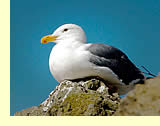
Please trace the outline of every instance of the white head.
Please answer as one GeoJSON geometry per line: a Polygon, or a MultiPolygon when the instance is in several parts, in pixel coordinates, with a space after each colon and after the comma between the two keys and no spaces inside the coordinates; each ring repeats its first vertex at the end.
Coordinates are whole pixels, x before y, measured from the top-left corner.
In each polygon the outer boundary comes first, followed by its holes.
{"type": "Polygon", "coordinates": [[[59,43],[64,41],[68,42],[67,41],[73,42],[71,41],[75,42],[73,41],[78,41],[82,43],[86,43],[86,38],[85,33],[81,27],[77,25],[73,24],[65,24],[61,26],[54,31],[52,35],[49,35],[45,36],[41,39],[41,43],[45,43],[52,42],[59,43]]]}

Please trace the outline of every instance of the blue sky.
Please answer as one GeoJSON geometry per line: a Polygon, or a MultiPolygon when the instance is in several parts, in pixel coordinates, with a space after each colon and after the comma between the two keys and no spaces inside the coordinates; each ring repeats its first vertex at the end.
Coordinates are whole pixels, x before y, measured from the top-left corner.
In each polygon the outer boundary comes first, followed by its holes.
{"type": "Polygon", "coordinates": [[[11,77],[10,96],[11,100],[10,107],[12,116],[16,112],[29,107],[38,105],[46,99],[51,91],[55,88],[58,83],[52,76],[49,70],[48,61],[49,55],[54,43],[42,44],[40,42],[41,37],[45,35],[50,34],[58,27],[63,24],[72,23],[80,25],[86,33],[88,42],[99,42],[115,46],[125,52],[132,61],[139,67],[143,65],[155,74],[159,74],[160,70],[159,66],[160,62],[159,47],[160,49],[160,1],[156,0],[92,0],[78,0],[80,1],[72,0],[28,0],[24,1],[20,0],[11,0],[11,77]]]}

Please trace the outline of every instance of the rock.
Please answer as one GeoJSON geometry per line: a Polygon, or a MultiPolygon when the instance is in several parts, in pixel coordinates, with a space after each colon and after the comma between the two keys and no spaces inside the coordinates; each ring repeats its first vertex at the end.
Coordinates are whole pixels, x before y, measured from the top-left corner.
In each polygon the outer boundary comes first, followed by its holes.
{"type": "Polygon", "coordinates": [[[17,112],[13,115],[16,116],[41,116],[39,115],[43,116],[41,115],[46,116],[49,114],[45,113],[44,112],[42,108],[43,107],[37,106],[39,107],[36,106],[35,106],[22,110],[21,112],[17,112]]]}
{"type": "Polygon", "coordinates": [[[146,80],[145,84],[140,84],[136,85],[135,89],[129,92],[127,96],[125,98],[121,99],[119,108],[114,115],[123,116],[147,116],[160,115],[160,74],[159,76],[153,79],[150,79],[146,80]]]}
{"type": "Polygon", "coordinates": [[[120,99],[119,95],[116,93],[109,93],[108,91],[108,87],[100,80],[96,79],[92,78],[94,79],[84,80],[80,80],[79,82],[65,81],[61,83],[56,87],[54,91],[51,92],[49,96],[41,105],[37,107],[35,106],[24,110],[20,112],[15,113],[15,116],[94,116],[98,115],[100,116],[113,115],[116,110],[117,110],[119,105],[120,99]]]}
{"type": "Polygon", "coordinates": [[[85,80],[80,80],[75,82],[71,81],[65,81],[61,83],[52,91],[47,99],[39,106],[34,106],[30,108],[24,110],[20,112],[16,112],[14,116],[104,116],[108,115],[119,116],[138,116],[136,115],[143,116],[147,116],[160,115],[160,74],[159,76],[152,79],[147,79],[144,84],[137,84],[134,89],[127,94],[124,98],[120,99],[118,94],[116,93],[109,93],[108,87],[100,80],[96,78],[85,80]]]}

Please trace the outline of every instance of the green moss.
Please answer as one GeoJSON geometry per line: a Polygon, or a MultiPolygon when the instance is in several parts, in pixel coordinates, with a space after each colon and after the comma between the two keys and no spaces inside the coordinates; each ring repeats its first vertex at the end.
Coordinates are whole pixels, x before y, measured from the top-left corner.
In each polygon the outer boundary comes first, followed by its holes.
{"type": "Polygon", "coordinates": [[[114,112],[116,107],[117,108],[118,108],[118,104],[113,104],[113,102],[109,100],[109,101],[104,100],[104,98],[99,95],[101,94],[91,93],[76,93],[69,95],[64,101],[61,105],[56,105],[52,106],[51,110],[50,111],[51,115],[56,115],[52,113],[57,113],[57,115],[61,115],[63,116],[68,115],[80,116],[85,115],[102,115],[100,116],[107,115],[112,115],[114,112]]]}
{"type": "Polygon", "coordinates": [[[80,115],[84,113],[86,111],[87,111],[89,105],[94,104],[98,97],[94,94],[86,93],[77,93],[73,94],[67,97],[63,103],[64,115],[66,114],[73,115],[80,115]]]}

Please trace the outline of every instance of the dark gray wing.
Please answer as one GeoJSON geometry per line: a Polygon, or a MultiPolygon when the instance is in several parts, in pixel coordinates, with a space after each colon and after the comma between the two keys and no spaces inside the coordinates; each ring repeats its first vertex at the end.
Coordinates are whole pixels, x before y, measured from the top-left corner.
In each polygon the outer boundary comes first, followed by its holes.
{"type": "Polygon", "coordinates": [[[89,59],[91,60],[89,61],[98,66],[109,67],[117,76],[118,74],[119,79],[121,79],[125,84],[129,84],[132,81],[138,79],[140,79],[140,83],[144,83],[142,82],[141,82],[144,78],[144,76],[140,70],[133,64],[123,52],[116,48],[108,45],[98,43],[96,44],[92,44],[88,49],[88,51],[94,55],[89,59]]]}

